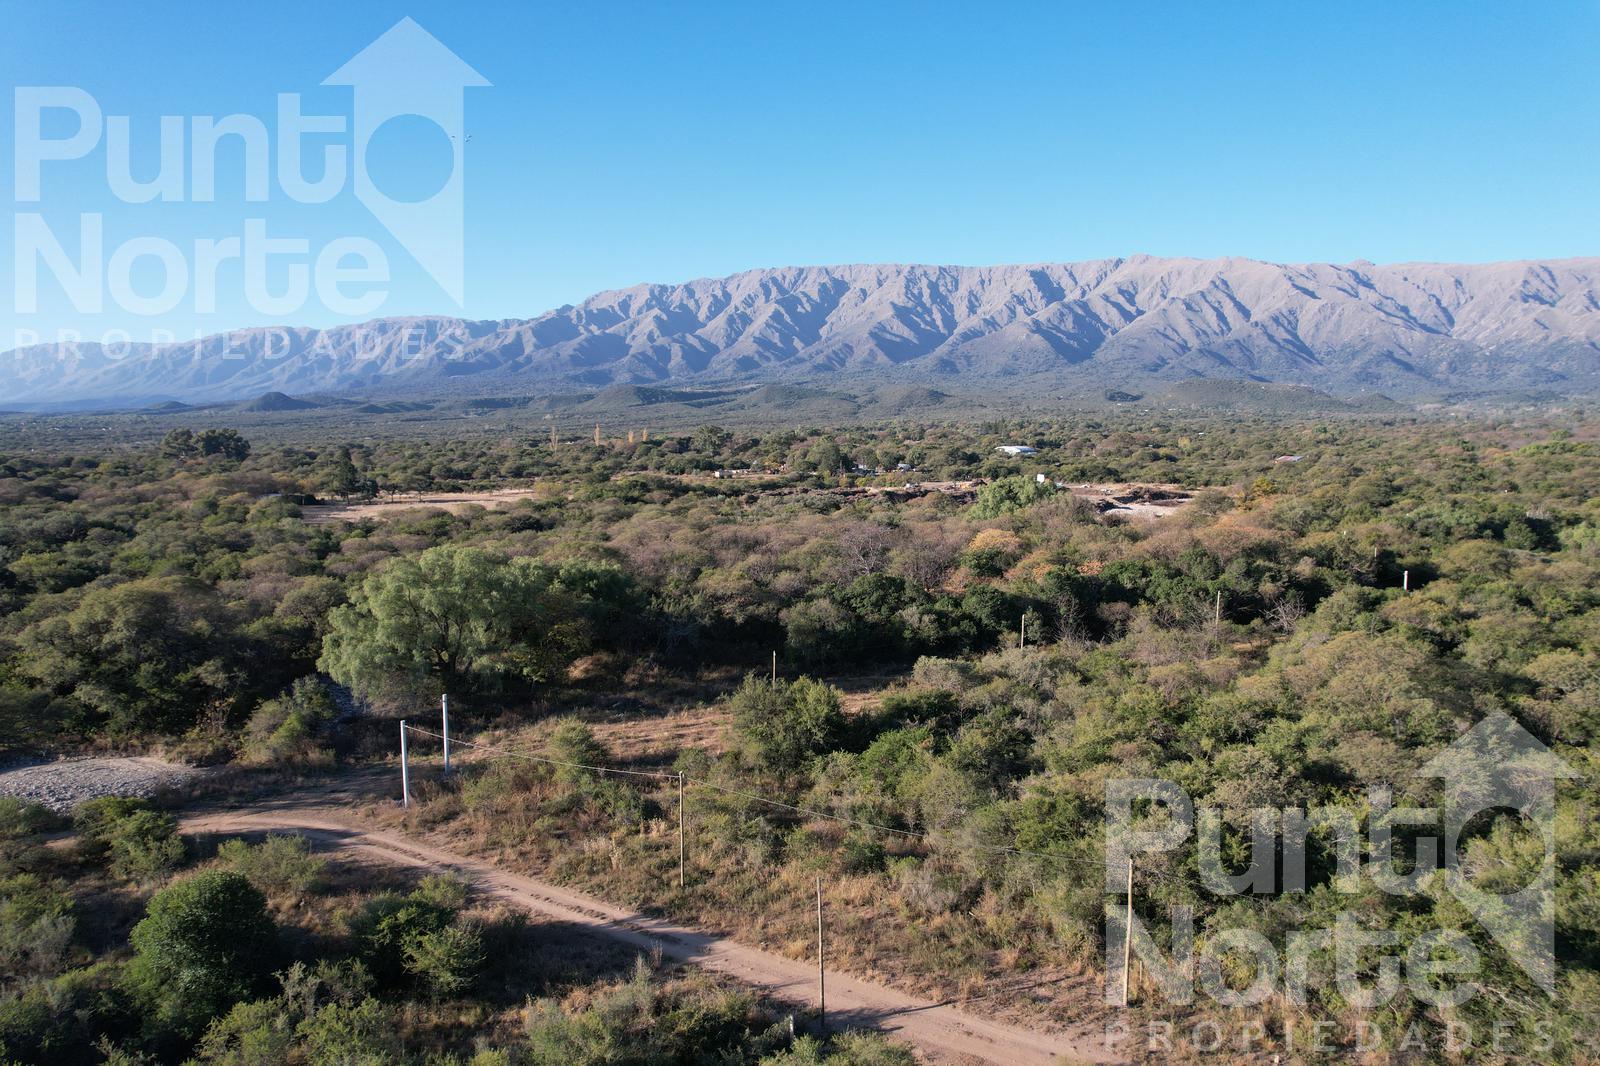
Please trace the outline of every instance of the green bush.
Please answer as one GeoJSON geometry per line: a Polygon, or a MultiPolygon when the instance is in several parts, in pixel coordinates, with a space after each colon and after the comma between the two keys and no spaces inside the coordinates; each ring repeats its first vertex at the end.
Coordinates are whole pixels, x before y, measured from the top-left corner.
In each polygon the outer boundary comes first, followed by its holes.
{"type": "Polygon", "coordinates": [[[43,806],[9,797],[0,797],[0,878],[35,868],[45,856],[41,836],[61,823],[61,819],[43,806]]]}
{"type": "Polygon", "coordinates": [[[293,763],[301,765],[324,765],[332,762],[332,751],[324,743],[328,729],[336,715],[337,709],[325,685],[314,676],[297,679],[287,692],[258,706],[249,721],[242,754],[245,761],[257,763],[293,763]]]}
{"type": "MultiPolygon", "coordinates": [[[[610,754],[604,744],[597,739],[589,726],[574,718],[567,718],[558,723],[552,732],[546,747],[549,758],[563,762],[594,766],[606,765],[610,760],[610,754]]],[[[582,784],[594,779],[596,772],[565,766],[555,768],[556,778],[568,784],[582,784]]]]}
{"type": "Polygon", "coordinates": [[[176,830],[176,821],[171,817],[152,810],[137,810],[112,823],[109,852],[111,872],[115,875],[129,881],[142,882],[152,880],[177,868],[184,859],[184,845],[176,830]]]}
{"type": "Polygon", "coordinates": [[[127,1002],[117,992],[118,970],[113,963],[98,963],[93,966],[72,970],[53,978],[29,983],[17,995],[0,998],[0,1052],[7,1062],[62,1063],[103,1061],[95,1051],[96,1043],[110,1032],[125,1032],[131,1020],[127,1002]]]}
{"type": "Polygon", "coordinates": [[[88,848],[102,854],[108,850],[115,835],[115,824],[134,812],[153,810],[153,805],[147,799],[118,796],[104,796],[79,803],[73,810],[72,819],[74,827],[88,848]]]}
{"type": "Polygon", "coordinates": [[[0,979],[44,976],[58,973],[62,967],[75,930],[71,898],[55,886],[32,874],[25,873],[0,880],[0,979]]]}
{"type": "Polygon", "coordinates": [[[368,998],[353,1005],[333,1003],[323,1007],[299,1024],[297,1035],[303,1046],[305,1061],[315,1066],[389,1066],[402,1060],[403,1051],[392,1009],[375,999],[368,998]]]}
{"type": "Polygon", "coordinates": [[[422,933],[406,942],[403,949],[406,970],[418,979],[434,996],[445,998],[459,994],[471,985],[484,961],[483,942],[480,930],[470,924],[456,923],[433,932],[422,933]]]}
{"type": "Polygon", "coordinates": [[[217,1066],[276,1066],[289,1061],[296,1042],[296,1020],[282,997],[237,1003],[228,1012],[211,1023],[196,1050],[196,1059],[217,1066]]]}
{"type": "Polygon", "coordinates": [[[128,969],[128,986],[151,1024],[191,1037],[199,1035],[211,1020],[260,990],[267,981],[278,955],[277,931],[266,911],[265,897],[243,875],[212,869],[167,887],[152,898],[145,918],[133,929],[130,939],[135,955],[128,969]]]}
{"type": "Polygon", "coordinates": [[[40,804],[11,797],[0,797],[0,841],[11,840],[52,831],[62,825],[62,818],[40,804]]]}
{"type": "Polygon", "coordinates": [[[802,677],[792,682],[779,681],[776,685],[750,674],[730,700],[736,739],[746,763],[779,773],[793,774],[803,770],[812,758],[836,747],[845,725],[838,691],[825,683],[802,677]]]}
{"type": "Polygon", "coordinates": [[[362,960],[382,987],[395,987],[403,984],[409,974],[407,949],[422,937],[438,933],[450,925],[455,917],[453,908],[436,903],[415,893],[407,896],[387,893],[370,900],[353,924],[352,932],[362,960]]]}
{"type": "Polygon", "coordinates": [[[223,842],[217,853],[218,860],[230,870],[245,877],[268,897],[281,898],[302,896],[318,888],[327,865],[327,859],[311,853],[306,839],[302,836],[273,834],[257,845],[252,845],[241,839],[233,839],[223,842]]]}

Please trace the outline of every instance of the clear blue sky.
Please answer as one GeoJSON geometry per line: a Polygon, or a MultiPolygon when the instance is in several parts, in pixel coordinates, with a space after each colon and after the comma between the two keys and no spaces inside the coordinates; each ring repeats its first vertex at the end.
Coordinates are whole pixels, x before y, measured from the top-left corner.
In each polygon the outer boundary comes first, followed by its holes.
{"type": "MultiPolygon", "coordinates": [[[[135,172],[154,172],[157,116],[245,113],[271,118],[278,92],[302,92],[307,111],[349,115],[351,91],[319,83],[407,14],[494,84],[466,94],[465,307],[455,304],[347,191],[326,205],[242,203],[237,167],[221,169],[218,202],[128,205],[107,192],[104,143],[82,161],[46,165],[38,210],[75,255],[79,212],[104,212],[107,250],[132,237],[163,236],[186,248],[198,237],[240,235],[245,217],[265,217],[270,233],[323,243],[342,234],[371,238],[387,251],[392,279],[377,314],[456,313],[476,317],[526,317],[601,289],[779,265],[903,261],[972,264],[1081,259],[1137,253],[1302,260],[1479,260],[1600,255],[1600,3],[1537,3],[805,4],[59,4],[0,2],[0,65],[15,86],[68,85],[87,89],[106,114],[131,116],[135,172]]],[[[0,350],[11,346],[12,328],[204,332],[276,321],[323,325],[341,318],[316,302],[280,320],[257,313],[225,271],[215,313],[198,314],[191,299],[165,314],[79,313],[45,280],[37,313],[0,319],[0,350]]],[[[421,125],[368,162],[396,190],[448,167],[442,134],[421,125]]],[[[5,107],[1,179],[11,191],[14,119],[5,107]]],[[[155,262],[144,259],[133,276],[153,290],[155,262]]],[[[10,254],[0,258],[0,284],[14,292],[10,254]]]]}

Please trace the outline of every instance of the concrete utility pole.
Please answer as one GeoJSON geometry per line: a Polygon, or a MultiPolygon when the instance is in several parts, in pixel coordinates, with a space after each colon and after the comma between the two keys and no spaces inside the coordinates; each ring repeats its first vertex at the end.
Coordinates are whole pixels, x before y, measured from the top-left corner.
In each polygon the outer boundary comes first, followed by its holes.
{"type": "Polygon", "coordinates": [[[441,697],[443,756],[443,768],[445,773],[449,773],[451,768],[450,763],[449,695],[445,693],[441,697]]]}
{"type": "Polygon", "coordinates": [[[1021,616],[1019,648],[1026,648],[1026,615],[1021,616]]]}
{"type": "Polygon", "coordinates": [[[1403,582],[1402,587],[1405,592],[1409,592],[1409,570],[1403,570],[1403,582]]]}
{"type": "Polygon", "coordinates": [[[599,422],[596,422],[594,430],[594,442],[596,446],[600,446],[602,442],[601,433],[601,427],[599,422]]]}
{"type": "Polygon", "coordinates": [[[402,777],[403,807],[409,807],[409,783],[406,720],[400,720],[400,748],[402,777]]]}
{"type": "Polygon", "coordinates": [[[772,652],[771,667],[771,685],[775,690],[777,679],[777,654],[775,650],[772,652]]]}
{"type": "Polygon", "coordinates": [[[819,1026],[825,1031],[826,1027],[824,948],[824,936],[821,882],[820,874],[816,876],[816,904],[818,959],[819,1026]]]}
{"type": "Polygon", "coordinates": [[[1218,590],[1215,601],[1214,612],[1214,624],[1220,626],[1222,602],[1222,591],[1218,590]]]}
{"type": "Polygon", "coordinates": [[[1128,861],[1123,964],[1121,979],[1121,1002],[1125,1009],[1129,1004],[1129,977],[1131,961],[1131,948],[1133,917],[1133,862],[1131,852],[1128,861]]]}
{"type": "Polygon", "coordinates": [[[678,834],[679,856],[679,882],[680,888],[685,886],[686,848],[685,837],[684,778],[684,771],[678,771],[678,834]]]}

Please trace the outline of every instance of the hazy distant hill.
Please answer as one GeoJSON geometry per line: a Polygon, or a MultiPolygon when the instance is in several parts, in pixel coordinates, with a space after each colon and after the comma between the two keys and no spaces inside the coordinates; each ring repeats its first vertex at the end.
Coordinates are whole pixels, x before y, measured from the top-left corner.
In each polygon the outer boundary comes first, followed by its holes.
{"type": "Polygon", "coordinates": [[[1379,392],[1406,398],[1535,390],[1600,392],[1600,258],[1473,265],[1274,264],[1244,259],[1195,260],[1136,257],[1080,263],[990,267],[858,266],[767,269],[676,285],[645,285],[604,293],[526,321],[472,322],[449,318],[394,318],[328,329],[258,330],[112,357],[92,344],[65,351],[44,345],[0,354],[0,402],[33,403],[109,399],[235,400],[267,392],[380,394],[423,389],[459,392],[536,385],[543,389],[809,381],[863,375],[933,390],[1003,381],[1080,397],[1198,379],[1282,383],[1349,395],[1379,392]]]}

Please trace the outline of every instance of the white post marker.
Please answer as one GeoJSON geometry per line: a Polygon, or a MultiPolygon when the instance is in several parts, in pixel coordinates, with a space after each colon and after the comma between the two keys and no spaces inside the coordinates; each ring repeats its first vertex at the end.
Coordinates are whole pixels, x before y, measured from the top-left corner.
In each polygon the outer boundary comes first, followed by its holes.
{"type": "Polygon", "coordinates": [[[409,807],[409,784],[407,738],[406,729],[406,720],[400,720],[400,748],[403,797],[403,806],[409,807]]]}
{"type": "Polygon", "coordinates": [[[816,875],[817,944],[818,948],[818,984],[819,1006],[819,1025],[825,1032],[827,1024],[826,1020],[824,962],[824,934],[821,883],[820,875],[816,875]]]}
{"type": "Polygon", "coordinates": [[[1131,949],[1133,914],[1133,862],[1131,852],[1128,859],[1126,908],[1125,917],[1123,962],[1121,978],[1121,1002],[1125,1009],[1129,1004],[1129,978],[1131,963],[1131,949]]]}
{"type": "Polygon", "coordinates": [[[443,769],[447,774],[450,770],[450,740],[449,717],[449,701],[448,694],[444,693],[441,698],[442,722],[443,757],[443,769]]]}
{"type": "Polygon", "coordinates": [[[1409,570],[1403,570],[1403,583],[1402,587],[1405,592],[1409,592],[1409,570]]]}

